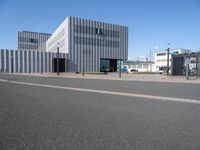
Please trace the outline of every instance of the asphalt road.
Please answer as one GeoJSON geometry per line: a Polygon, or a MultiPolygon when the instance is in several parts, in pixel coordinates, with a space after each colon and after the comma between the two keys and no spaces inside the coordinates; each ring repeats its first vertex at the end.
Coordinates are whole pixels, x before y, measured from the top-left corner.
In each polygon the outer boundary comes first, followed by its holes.
{"type": "Polygon", "coordinates": [[[200,84],[186,83],[177,83],[159,82],[143,81],[145,82],[137,81],[130,81],[102,80],[89,79],[65,78],[61,78],[53,77],[41,77],[14,75],[4,74],[0,74],[0,79],[7,79],[13,81],[37,83],[38,84],[45,84],[50,85],[65,86],[79,88],[90,89],[99,90],[114,91],[119,92],[134,93],[152,95],[161,96],[174,97],[181,98],[200,99],[200,84]]]}
{"type": "MultiPolygon", "coordinates": [[[[53,88],[48,88],[26,85],[22,85],[4,82],[0,82],[0,150],[37,149],[45,149],[49,150],[53,149],[88,150],[165,150],[200,150],[200,105],[196,104],[180,102],[174,102],[125,96],[121,96],[98,93],[83,92],[53,88]]],[[[33,77],[10,75],[0,74],[0,79],[5,79],[13,81],[54,85],[75,87],[92,89],[145,94],[176,97],[181,98],[188,98],[199,99],[200,95],[200,84],[170,83],[138,82],[134,81],[121,81],[74,79],[33,77]]]]}

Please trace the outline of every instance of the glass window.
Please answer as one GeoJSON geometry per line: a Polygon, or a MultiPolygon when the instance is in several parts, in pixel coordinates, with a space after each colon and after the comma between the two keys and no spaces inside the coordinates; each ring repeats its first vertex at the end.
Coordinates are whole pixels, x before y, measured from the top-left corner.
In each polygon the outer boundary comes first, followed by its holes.
{"type": "Polygon", "coordinates": [[[101,72],[105,72],[109,71],[110,61],[107,59],[101,59],[100,62],[100,70],[101,72]]]}

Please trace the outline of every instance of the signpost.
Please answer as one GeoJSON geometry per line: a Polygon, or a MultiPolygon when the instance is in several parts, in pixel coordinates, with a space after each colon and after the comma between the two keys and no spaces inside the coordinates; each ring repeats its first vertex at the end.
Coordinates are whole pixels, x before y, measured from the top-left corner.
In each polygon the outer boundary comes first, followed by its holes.
{"type": "Polygon", "coordinates": [[[57,48],[57,74],[59,77],[59,45],[57,48]]]}

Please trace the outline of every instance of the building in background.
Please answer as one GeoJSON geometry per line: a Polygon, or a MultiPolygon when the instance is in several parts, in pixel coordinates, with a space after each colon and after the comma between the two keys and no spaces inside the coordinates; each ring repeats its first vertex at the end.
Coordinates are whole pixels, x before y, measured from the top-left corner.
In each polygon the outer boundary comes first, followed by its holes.
{"type": "Polygon", "coordinates": [[[129,60],[124,62],[124,67],[128,69],[127,71],[132,72],[153,72],[155,71],[154,62],[152,61],[133,61],[129,60]]]}
{"type": "Polygon", "coordinates": [[[35,32],[23,31],[22,32],[18,32],[17,37],[17,50],[24,50],[37,51],[41,51],[45,52],[46,50],[46,42],[49,38],[51,35],[51,34],[35,32]]]}
{"type": "Polygon", "coordinates": [[[193,53],[189,53],[174,55],[172,57],[172,75],[186,75],[186,67],[188,63],[189,66],[189,74],[192,75],[200,76],[200,52],[191,52],[193,53]]]}
{"type": "Polygon", "coordinates": [[[119,61],[126,60],[128,59],[128,27],[124,26],[95,21],[93,20],[82,19],[73,17],[67,17],[63,22],[56,30],[48,40],[46,44],[47,50],[49,52],[56,52],[58,46],[60,53],[68,53],[68,63],[69,71],[82,72],[83,70],[87,72],[113,71],[117,71],[119,67],[119,61]]]}
{"type": "MultiPolygon", "coordinates": [[[[160,51],[162,52],[156,52],[155,54],[155,58],[154,56],[155,60],[155,66],[156,72],[165,71],[167,67],[167,51],[160,51]]],[[[192,52],[190,51],[192,50],[184,49],[176,49],[174,50],[170,50],[169,57],[169,62],[170,72],[171,70],[171,61],[172,55],[183,54],[192,52]]]]}

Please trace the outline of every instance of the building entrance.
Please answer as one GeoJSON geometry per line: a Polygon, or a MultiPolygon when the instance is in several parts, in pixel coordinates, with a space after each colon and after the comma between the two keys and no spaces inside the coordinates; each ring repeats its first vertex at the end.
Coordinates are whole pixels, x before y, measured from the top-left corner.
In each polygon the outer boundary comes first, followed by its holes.
{"type": "MultiPolygon", "coordinates": [[[[61,58],[60,57],[58,62],[59,64],[59,72],[66,72],[66,68],[65,70],[66,66],[65,64],[66,60],[67,59],[61,58]]],[[[52,61],[52,70],[53,72],[57,72],[57,58],[53,58],[52,61]]]]}
{"type": "Polygon", "coordinates": [[[116,72],[117,70],[117,59],[100,59],[100,72],[116,72]]]}

